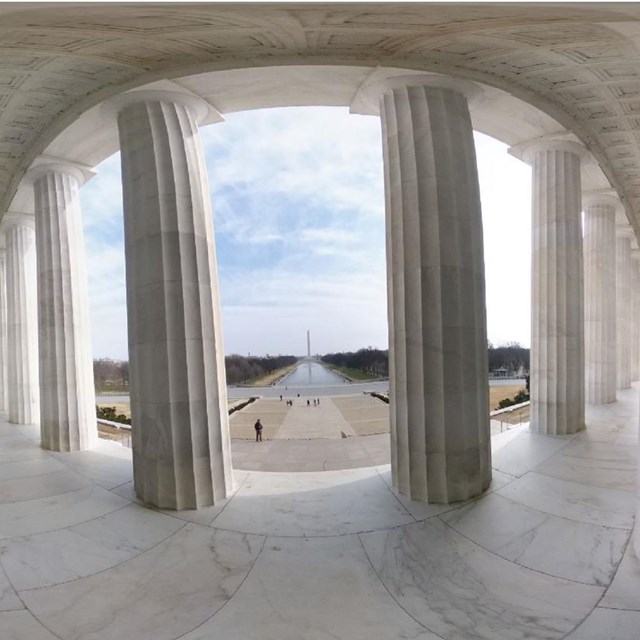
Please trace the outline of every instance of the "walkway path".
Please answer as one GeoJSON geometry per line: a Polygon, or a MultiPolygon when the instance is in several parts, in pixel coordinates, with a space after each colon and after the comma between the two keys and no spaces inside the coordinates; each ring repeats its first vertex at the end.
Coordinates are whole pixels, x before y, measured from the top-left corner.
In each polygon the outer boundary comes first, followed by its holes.
{"type": "Polygon", "coordinates": [[[319,404],[314,405],[315,398],[302,397],[293,399],[293,407],[288,407],[285,400],[262,398],[230,416],[231,438],[255,440],[255,432],[253,426],[259,417],[264,427],[263,438],[270,440],[342,439],[348,437],[389,432],[389,412],[388,405],[368,394],[333,398],[322,397],[319,404]]]}

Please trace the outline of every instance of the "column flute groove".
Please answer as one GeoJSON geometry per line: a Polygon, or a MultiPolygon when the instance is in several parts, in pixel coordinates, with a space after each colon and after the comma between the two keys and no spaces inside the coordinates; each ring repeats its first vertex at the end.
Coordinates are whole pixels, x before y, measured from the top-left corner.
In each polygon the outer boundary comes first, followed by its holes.
{"type": "Polygon", "coordinates": [[[584,254],[585,290],[585,364],[586,402],[594,404],[604,404],[616,401],[616,256],[615,215],[619,203],[616,198],[608,195],[587,195],[585,199],[584,254]]]}
{"type": "Polygon", "coordinates": [[[6,257],[6,251],[3,246],[0,250],[0,411],[8,411],[8,388],[7,384],[8,376],[7,366],[8,354],[7,331],[7,306],[6,283],[6,268],[7,264],[6,257]]]}
{"type": "Polygon", "coordinates": [[[85,450],[97,444],[94,385],[84,247],[78,189],[85,179],[85,174],[72,164],[55,163],[35,166],[27,175],[33,181],[36,217],[36,235],[38,255],[38,307],[41,405],[40,410],[41,440],[43,448],[64,452],[85,450]]]}
{"type": "Polygon", "coordinates": [[[193,509],[213,504],[226,496],[232,485],[223,347],[214,240],[206,172],[196,123],[203,104],[185,95],[168,92],[133,92],[112,100],[108,108],[117,113],[122,159],[131,399],[133,430],[134,483],[137,495],[146,502],[164,508],[193,509]]]}
{"type": "Polygon", "coordinates": [[[631,311],[630,315],[631,323],[631,346],[630,350],[631,358],[631,380],[635,381],[640,379],[640,249],[636,248],[637,244],[634,240],[632,244],[631,255],[632,262],[631,281],[631,311]]]}
{"type": "Polygon", "coordinates": [[[555,436],[572,433],[584,428],[584,408],[585,388],[583,273],[581,217],[580,164],[584,150],[576,144],[562,141],[546,141],[527,145],[518,152],[533,166],[532,239],[532,332],[531,355],[531,430],[555,436]]]}
{"type": "Polygon", "coordinates": [[[7,275],[6,289],[7,299],[7,349],[8,353],[7,366],[8,414],[9,422],[20,424],[32,424],[38,422],[39,412],[37,313],[36,254],[34,224],[33,216],[16,213],[7,213],[2,221],[6,239],[7,275]]]}
{"type": "Polygon", "coordinates": [[[416,83],[416,78],[408,78],[399,86],[382,88],[380,102],[385,170],[390,347],[390,359],[392,375],[391,424],[392,478],[399,491],[415,499],[448,503],[478,495],[491,483],[488,414],[488,377],[484,270],[479,193],[471,124],[465,95],[455,87],[416,83]]]}
{"type": "Polygon", "coordinates": [[[631,238],[633,231],[629,226],[619,226],[616,230],[617,235],[616,240],[616,330],[617,352],[617,389],[623,390],[631,387],[631,339],[632,322],[631,313],[632,309],[630,292],[631,288],[632,265],[631,254],[631,238]]]}

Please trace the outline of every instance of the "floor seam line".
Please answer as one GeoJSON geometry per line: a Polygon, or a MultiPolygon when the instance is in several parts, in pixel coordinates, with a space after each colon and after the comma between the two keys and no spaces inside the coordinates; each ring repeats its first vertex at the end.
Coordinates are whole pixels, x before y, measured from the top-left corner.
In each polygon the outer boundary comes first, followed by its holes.
{"type": "Polygon", "coordinates": [[[172,533],[148,548],[135,555],[130,558],[110,567],[107,567],[96,572],[85,576],[79,576],[73,579],[52,585],[44,585],[44,586],[21,590],[19,593],[32,592],[55,587],[59,584],[69,584],[79,580],[88,579],[117,568],[146,554],[165,542],[175,535],[180,532],[189,524],[185,522],[183,526],[182,526],[172,533]]]}
{"type": "Polygon", "coordinates": [[[412,615],[396,598],[391,592],[385,583],[381,578],[372,561],[361,538],[361,534],[357,534],[358,540],[369,565],[379,583],[380,583],[386,592],[396,605],[419,626],[443,640],[447,640],[443,636],[432,630],[412,615]]]}
{"type": "MultiPolygon", "coordinates": [[[[266,545],[267,540],[271,536],[263,535],[264,539],[260,548],[243,579],[227,600],[211,615],[194,627],[181,634],[172,640],[179,640],[187,635],[192,633],[199,628],[211,620],[222,611],[235,596],[242,587],[252,572],[266,545]]],[[[256,535],[254,534],[244,534],[247,535],[256,535]]]]}
{"type": "Polygon", "coordinates": [[[495,557],[510,563],[526,570],[558,580],[564,580],[573,584],[596,588],[604,590],[602,596],[606,591],[607,587],[600,585],[585,582],[561,576],[554,575],[540,570],[529,567],[518,562],[504,557],[480,544],[459,531],[454,527],[443,519],[438,514],[437,518],[447,527],[470,543],[495,557]]]}

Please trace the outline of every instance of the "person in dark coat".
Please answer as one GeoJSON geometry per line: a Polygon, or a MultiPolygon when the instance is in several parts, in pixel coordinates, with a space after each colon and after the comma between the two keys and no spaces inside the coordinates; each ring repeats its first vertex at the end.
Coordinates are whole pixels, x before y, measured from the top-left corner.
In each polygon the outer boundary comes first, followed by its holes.
{"type": "Polygon", "coordinates": [[[262,439],[262,434],[263,426],[261,423],[260,419],[258,419],[255,424],[254,427],[256,434],[256,442],[260,441],[261,443],[262,439]]]}

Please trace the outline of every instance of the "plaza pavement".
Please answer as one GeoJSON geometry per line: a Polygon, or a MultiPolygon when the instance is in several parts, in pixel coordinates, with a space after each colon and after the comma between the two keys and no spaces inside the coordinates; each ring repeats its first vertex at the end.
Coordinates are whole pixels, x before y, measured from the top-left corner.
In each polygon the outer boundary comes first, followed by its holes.
{"type": "Polygon", "coordinates": [[[389,429],[389,412],[387,404],[367,394],[320,398],[320,404],[313,405],[314,398],[304,396],[292,398],[293,406],[288,407],[285,400],[261,398],[229,417],[234,468],[259,471],[320,471],[366,467],[389,463],[390,458],[389,429]],[[264,427],[262,442],[255,442],[254,424],[259,417],[264,427]]]}
{"type": "MultiPolygon", "coordinates": [[[[293,407],[287,407],[285,399],[261,398],[230,416],[230,427],[234,468],[256,471],[284,471],[289,472],[349,469],[381,465],[390,463],[389,408],[387,404],[368,394],[362,393],[348,396],[321,397],[319,405],[314,406],[312,397],[307,407],[307,396],[293,397],[293,407]],[[254,424],[259,417],[263,425],[263,442],[255,442],[254,424]]],[[[509,425],[491,420],[491,436],[508,430],[509,425]]]]}

